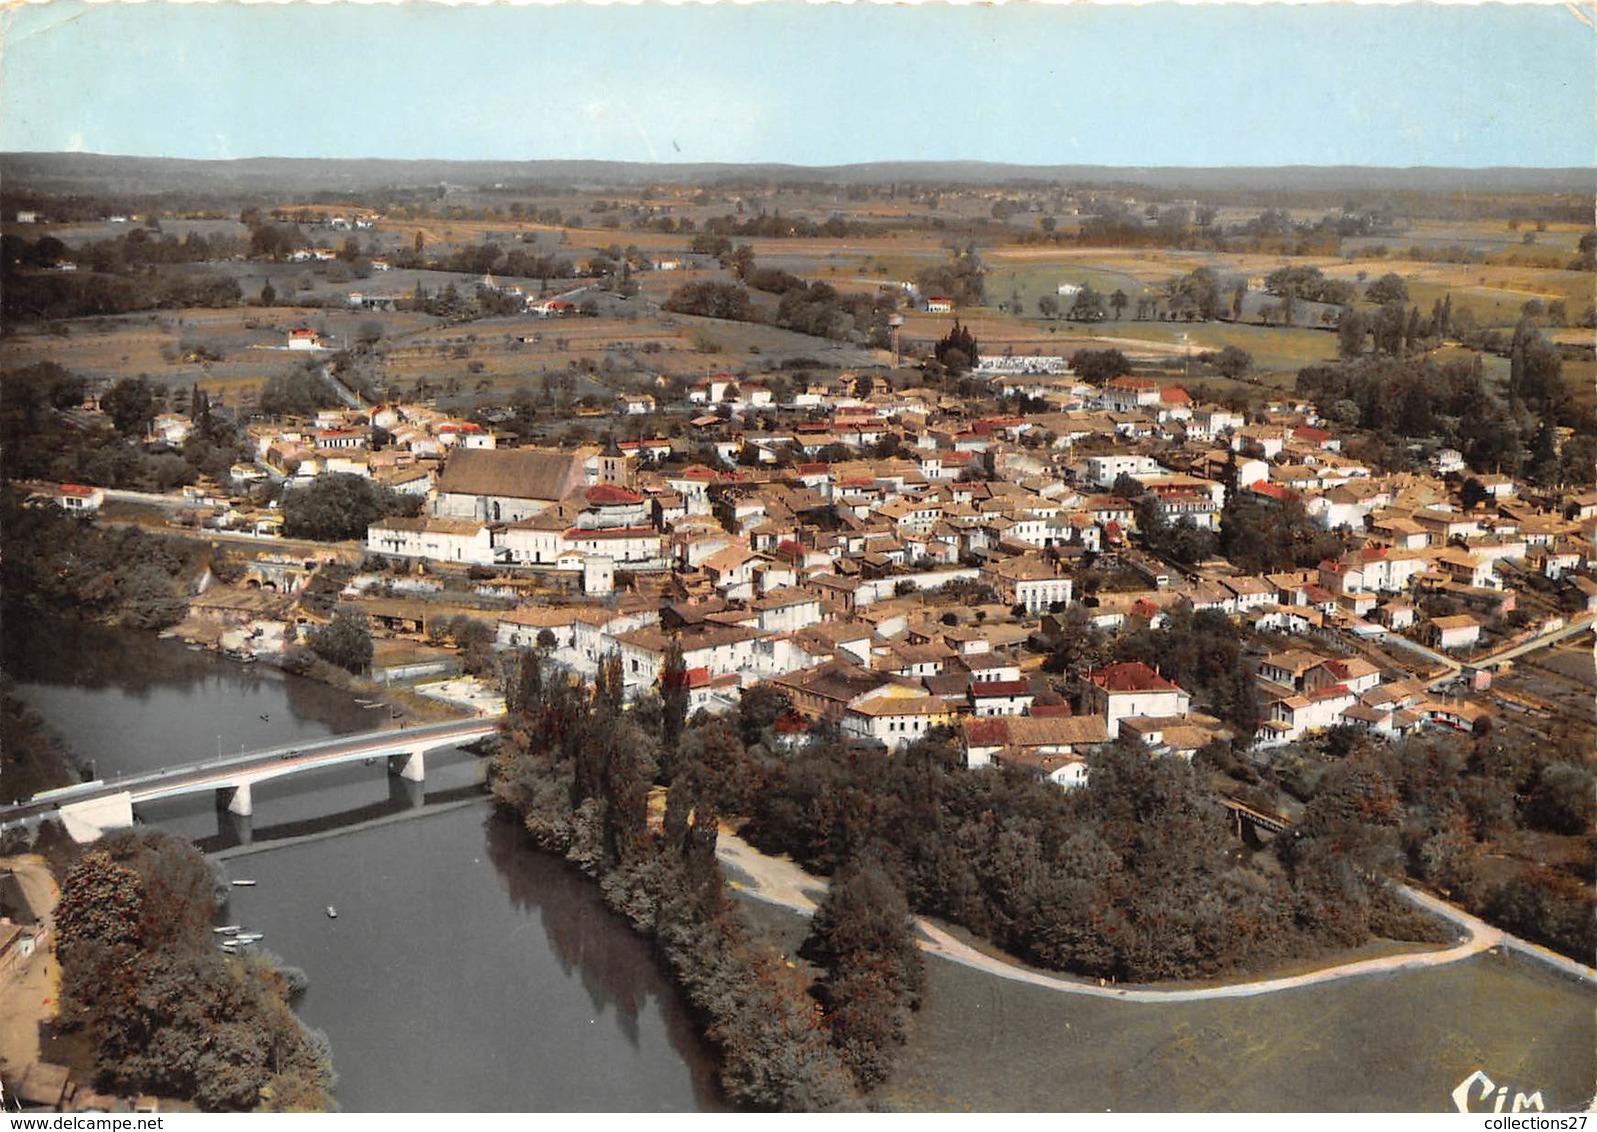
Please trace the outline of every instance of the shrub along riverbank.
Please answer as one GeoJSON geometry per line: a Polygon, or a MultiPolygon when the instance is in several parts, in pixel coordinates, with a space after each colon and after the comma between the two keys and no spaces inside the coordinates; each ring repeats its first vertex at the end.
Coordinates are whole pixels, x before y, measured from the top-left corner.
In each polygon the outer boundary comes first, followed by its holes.
{"type": "Polygon", "coordinates": [[[819,913],[806,953],[822,972],[811,987],[805,974],[753,940],[723,881],[714,856],[719,814],[711,784],[715,769],[665,739],[681,732],[682,720],[654,698],[623,713],[619,662],[605,662],[591,690],[547,669],[542,657],[526,652],[508,688],[509,716],[492,774],[495,800],[518,816],[537,846],[561,854],[599,882],[607,903],[654,941],[720,1057],[722,1090],[734,1105],[792,1111],[857,1108],[864,1092],[884,1079],[919,994],[921,974],[906,903],[883,872],[863,858],[843,870],[819,913]],[[663,815],[651,822],[648,799],[657,776],[669,779],[663,815]]]}
{"type": "Polygon", "coordinates": [[[124,831],[100,839],[64,871],[56,917],[56,954],[62,968],[62,1030],[82,1032],[95,1050],[97,1088],[123,1094],[146,1093],[189,1100],[206,1110],[324,1111],[332,1107],[333,1070],[326,1036],[304,1028],[288,1003],[306,987],[303,974],[264,955],[233,957],[219,952],[211,929],[217,882],[205,860],[189,842],[165,833],[124,831]]]}

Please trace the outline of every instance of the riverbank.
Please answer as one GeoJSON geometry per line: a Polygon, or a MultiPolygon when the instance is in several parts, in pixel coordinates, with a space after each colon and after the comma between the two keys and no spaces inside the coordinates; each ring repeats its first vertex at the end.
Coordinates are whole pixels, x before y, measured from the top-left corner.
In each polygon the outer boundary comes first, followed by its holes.
{"type": "MultiPolygon", "coordinates": [[[[484,761],[467,753],[429,754],[425,787],[357,762],[259,788],[248,845],[223,852],[231,875],[259,881],[254,887],[230,888],[224,921],[265,933],[262,945],[307,973],[310,986],[295,1008],[306,1024],[326,1032],[339,1060],[338,1104],[346,1111],[693,1111],[723,1108],[697,1027],[647,943],[604,906],[597,886],[562,861],[531,849],[517,824],[497,819],[480,787],[484,761]]],[[[245,665],[147,633],[40,618],[9,652],[24,700],[108,776],[153,771],[176,758],[318,743],[388,723],[387,708],[358,683],[307,681],[263,663],[245,665]]],[[[150,805],[141,812],[148,823],[218,847],[238,843],[236,822],[198,793],[150,805]]]]}

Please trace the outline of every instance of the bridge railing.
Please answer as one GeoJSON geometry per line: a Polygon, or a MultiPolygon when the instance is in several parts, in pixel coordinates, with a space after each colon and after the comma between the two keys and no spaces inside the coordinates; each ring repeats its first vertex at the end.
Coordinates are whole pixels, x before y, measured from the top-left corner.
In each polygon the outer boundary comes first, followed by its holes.
{"type": "Polygon", "coordinates": [[[490,733],[497,727],[500,716],[485,716],[467,720],[458,720],[412,727],[395,727],[287,744],[131,774],[114,773],[111,777],[44,792],[15,807],[0,807],[0,816],[11,817],[10,810],[47,804],[58,805],[88,799],[104,793],[134,789],[186,775],[237,768],[291,755],[313,756],[320,752],[339,753],[346,747],[374,743],[392,738],[406,742],[490,733]]]}

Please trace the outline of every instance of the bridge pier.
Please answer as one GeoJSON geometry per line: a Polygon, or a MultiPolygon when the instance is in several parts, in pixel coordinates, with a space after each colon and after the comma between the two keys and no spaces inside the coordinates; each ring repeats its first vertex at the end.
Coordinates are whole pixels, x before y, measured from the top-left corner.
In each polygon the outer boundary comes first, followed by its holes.
{"type": "Polygon", "coordinates": [[[425,782],[425,749],[418,748],[409,752],[389,756],[388,763],[389,771],[403,779],[416,782],[425,782]]]}
{"type": "Polygon", "coordinates": [[[218,807],[217,836],[225,842],[231,845],[247,846],[253,843],[253,820],[251,816],[241,815],[220,805],[218,807]]]}
{"type": "Polygon", "coordinates": [[[390,774],[387,779],[389,790],[389,804],[397,808],[406,809],[417,809],[425,804],[425,787],[422,782],[404,777],[398,774],[390,774]]]}
{"type": "Polygon", "coordinates": [[[235,786],[219,788],[218,793],[219,801],[225,804],[226,811],[242,817],[250,817],[253,813],[253,804],[250,782],[244,782],[235,786]]]}

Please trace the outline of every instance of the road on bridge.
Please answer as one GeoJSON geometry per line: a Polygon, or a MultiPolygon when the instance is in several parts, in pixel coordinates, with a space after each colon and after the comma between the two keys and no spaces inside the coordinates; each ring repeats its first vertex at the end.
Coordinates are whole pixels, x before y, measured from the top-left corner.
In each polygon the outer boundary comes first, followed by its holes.
{"type": "Polygon", "coordinates": [[[397,749],[420,744],[435,746],[469,742],[496,734],[500,716],[486,716],[415,727],[398,727],[232,755],[60,789],[35,796],[29,802],[0,809],[0,827],[67,806],[124,793],[131,794],[136,801],[213,787],[221,789],[254,771],[273,770],[272,777],[359,758],[391,754],[397,749]]]}

